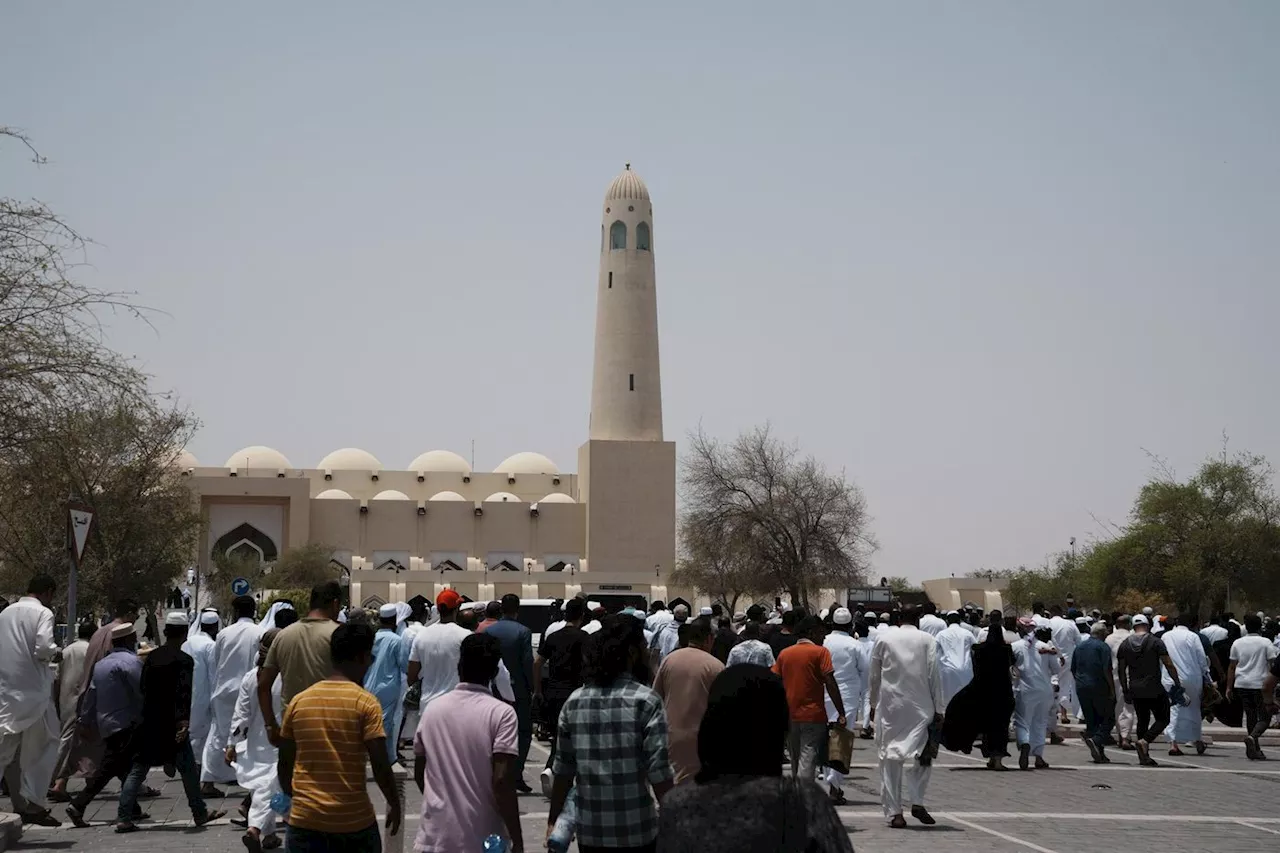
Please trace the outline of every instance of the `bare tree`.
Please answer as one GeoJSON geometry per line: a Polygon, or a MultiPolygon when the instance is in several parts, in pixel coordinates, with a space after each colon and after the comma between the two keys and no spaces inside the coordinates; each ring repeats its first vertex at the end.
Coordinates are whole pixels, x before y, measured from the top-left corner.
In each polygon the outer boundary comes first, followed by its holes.
{"type": "Polygon", "coordinates": [[[736,612],[738,602],[743,596],[766,594],[774,590],[772,579],[757,565],[750,543],[750,531],[736,532],[731,521],[707,518],[695,512],[687,512],[681,517],[680,536],[681,554],[670,580],[673,585],[693,587],[721,604],[731,613],[736,612]]]}
{"type": "MultiPolygon", "coordinates": [[[[105,313],[122,313],[145,319],[145,311],[133,303],[130,294],[94,289],[70,278],[73,269],[85,263],[86,240],[41,201],[0,197],[0,452],[30,439],[43,414],[72,404],[89,392],[106,388],[117,394],[149,396],[143,376],[104,342],[100,318],[105,313]]],[[[27,138],[16,129],[0,126],[0,141],[25,146],[38,164],[44,161],[27,138]]]]}
{"type": "Polygon", "coordinates": [[[778,441],[767,425],[743,433],[727,444],[706,435],[701,429],[690,435],[689,447],[683,459],[682,490],[686,519],[731,533],[738,547],[745,548],[770,588],[787,591],[793,601],[809,607],[810,597],[820,589],[850,587],[862,582],[876,543],[869,530],[869,517],[864,494],[841,473],[832,475],[812,455],[801,458],[797,447],[778,441]]]}

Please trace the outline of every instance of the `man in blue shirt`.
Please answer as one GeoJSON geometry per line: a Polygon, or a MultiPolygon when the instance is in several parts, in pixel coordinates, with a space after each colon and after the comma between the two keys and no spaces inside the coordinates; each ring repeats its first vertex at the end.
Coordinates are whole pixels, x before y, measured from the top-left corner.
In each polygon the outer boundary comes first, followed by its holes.
{"type": "Polygon", "coordinates": [[[88,731],[95,731],[103,742],[105,754],[83,789],[72,798],[66,812],[74,825],[81,828],[89,826],[84,819],[84,810],[112,778],[123,778],[132,766],[134,733],[142,719],[143,697],[140,685],[143,663],[136,655],[137,636],[132,622],[125,622],[111,628],[111,650],[95,665],[79,714],[79,726],[88,731]]]}
{"type": "Polygon", "coordinates": [[[389,762],[394,765],[399,759],[398,747],[408,650],[402,648],[400,635],[397,631],[398,611],[395,604],[384,604],[379,611],[380,626],[374,641],[373,662],[366,674],[363,687],[377,698],[382,709],[389,762]]]}
{"type": "Polygon", "coordinates": [[[1110,763],[1104,752],[1105,741],[1114,724],[1115,695],[1112,668],[1112,651],[1104,641],[1109,632],[1107,625],[1100,620],[1093,624],[1088,638],[1076,646],[1070,665],[1085,722],[1085,731],[1082,737],[1091,752],[1094,763],[1110,763]]]}
{"type": "Polygon", "coordinates": [[[483,632],[498,639],[501,647],[501,658],[511,677],[518,723],[518,760],[511,765],[517,791],[528,794],[533,790],[524,782],[523,773],[532,740],[533,656],[530,630],[517,621],[520,601],[518,595],[508,594],[501,599],[502,619],[484,628],[483,632]]]}

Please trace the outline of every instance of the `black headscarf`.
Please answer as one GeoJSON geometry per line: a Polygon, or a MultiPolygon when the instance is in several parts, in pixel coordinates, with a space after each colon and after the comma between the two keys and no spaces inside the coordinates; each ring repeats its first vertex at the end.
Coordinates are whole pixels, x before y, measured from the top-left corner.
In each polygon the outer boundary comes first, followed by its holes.
{"type": "Polygon", "coordinates": [[[781,775],[784,744],[789,724],[789,712],[782,680],[765,667],[752,664],[737,664],[722,671],[712,683],[705,712],[698,733],[698,751],[701,769],[696,778],[697,783],[711,782],[722,776],[777,777],[781,775]]]}

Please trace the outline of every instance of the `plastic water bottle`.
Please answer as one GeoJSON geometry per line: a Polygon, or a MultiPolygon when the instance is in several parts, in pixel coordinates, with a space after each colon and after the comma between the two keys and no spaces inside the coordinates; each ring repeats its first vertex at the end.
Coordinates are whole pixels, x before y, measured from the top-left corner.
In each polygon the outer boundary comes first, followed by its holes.
{"type": "Polygon", "coordinates": [[[484,841],[482,849],[484,853],[508,853],[509,849],[509,845],[506,839],[496,834],[490,834],[484,841]]]}
{"type": "Polygon", "coordinates": [[[547,847],[548,853],[567,853],[574,836],[576,824],[576,788],[572,788],[568,795],[564,806],[547,841],[547,847]]]}
{"type": "Polygon", "coordinates": [[[291,797],[281,791],[277,791],[272,796],[269,802],[270,808],[279,815],[286,815],[291,807],[291,797]]]}

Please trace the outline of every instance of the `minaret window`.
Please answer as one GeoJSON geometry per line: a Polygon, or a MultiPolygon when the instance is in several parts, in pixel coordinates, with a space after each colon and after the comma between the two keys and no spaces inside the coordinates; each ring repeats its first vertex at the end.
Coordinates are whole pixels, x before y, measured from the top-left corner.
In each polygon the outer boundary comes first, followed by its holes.
{"type": "Polygon", "coordinates": [[[608,274],[608,288],[611,289],[613,282],[613,273],[611,270],[608,274]]]}
{"type": "Polygon", "coordinates": [[[610,228],[610,250],[626,249],[627,231],[625,224],[620,221],[615,221],[610,228]]]}
{"type": "Polygon", "coordinates": [[[636,231],[636,249],[642,251],[650,251],[650,229],[647,223],[642,221],[638,225],[636,231]]]}
{"type": "Polygon", "coordinates": [[[635,388],[635,374],[629,374],[629,390],[634,392],[635,388]]]}

